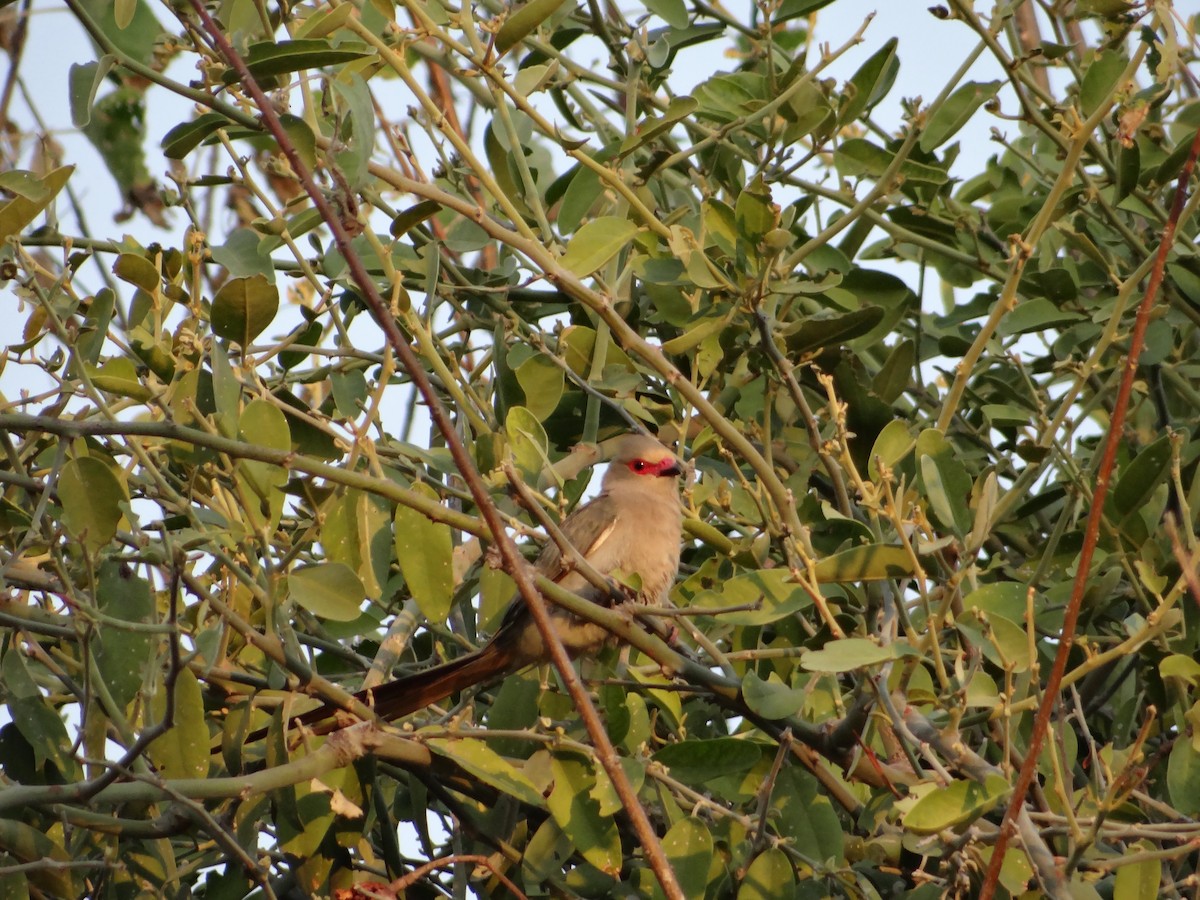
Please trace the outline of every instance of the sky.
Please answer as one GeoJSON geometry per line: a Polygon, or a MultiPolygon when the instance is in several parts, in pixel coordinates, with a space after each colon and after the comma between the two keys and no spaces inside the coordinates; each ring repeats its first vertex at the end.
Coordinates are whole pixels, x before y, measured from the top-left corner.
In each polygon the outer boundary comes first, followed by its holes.
{"type": "MultiPolygon", "coordinates": [[[[176,214],[171,230],[161,230],[139,216],[116,226],[111,221],[112,211],[123,205],[116,188],[89,143],[73,128],[67,101],[68,65],[93,60],[94,50],[63,4],[53,0],[33,0],[33,13],[22,73],[52,136],[65,147],[65,159],[80,166],[70,184],[81,198],[93,229],[99,234],[131,234],[144,245],[153,241],[178,245],[184,218],[176,214]]],[[[899,97],[921,97],[928,101],[938,94],[976,43],[963,24],[938,20],[927,9],[933,0],[877,0],[840,0],[821,12],[818,33],[822,41],[838,47],[856,31],[870,12],[876,12],[863,41],[830,67],[828,75],[844,83],[887,38],[898,37],[901,68],[895,89],[876,110],[875,119],[891,131],[901,126],[899,97]]],[[[157,150],[160,137],[186,114],[187,104],[157,89],[150,92],[147,151],[152,171],[161,176],[167,165],[157,150]]],[[[989,138],[990,126],[1005,128],[1006,122],[979,115],[955,138],[963,144],[962,159],[973,161],[996,152],[989,138]]],[[[699,82],[718,69],[728,70],[733,62],[722,57],[712,66],[712,48],[708,46],[680,55],[676,85],[699,82]]],[[[10,365],[0,376],[0,393],[10,398],[27,385],[21,381],[28,369],[10,365]]],[[[1004,77],[993,60],[984,54],[965,78],[986,81],[1004,77]]],[[[11,116],[26,127],[32,120],[19,96],[13,100],[11,116]]],[[[1200,0],[1175,3],[1185,16],[1200,11],[1200,0]]],[[[9,301],[3,307],[11,318],[15,302],[0,284],[0,299],[9,301]]],[[[1001,105],[1012,113],[1011,95],[1001,94],[1001,105]]],[[[280,320],[269,333],[283,333],[289,327],[280,320]]],[[[186,80],[188,73],[177,68],[172,76],[186,80]]],[[[64,222],[64,231],[75,231],[73,224],[64,222]]],[[[915,287],[915,274],[906,279],[915,287]]],[[[23,160],[28,165],[28,145],[23,160]]]]}
{"type": "MultiPolygon", "coordinates": [[[[938,21],[926,9],[927,3],[906,1],[866,3],[856,0],[840,0],[819,13],[818,35],[832,46],[839,46],[860,27],[864,18],[876,8],[864,41],[833,64],[829,73],[843,83],[889,36],[899,37],[900,76],[891,96],[878,108],[876,118],[888,128],[900,127],[898,96],[933,98],[974,44],[964,25],[938,21]]],[[[66,149],[67,160],[80,163],[88,177],[73,177],[72,186],[83,197],[94,229],[113,231],[103,220],[122,204],[114,184],[104,177],[103,166],[86,140],[72,127],[67,100],[68,65],[93,60],[94,50],[64,5],[48,0],[36,0],[21,72],[51,133],[66,149]]],[[[166,164],[157,153],[157,142],[170,126],[179,121],[189,105],[158,90],[150,91],[148,152],[152,170],[160,175],[166,164]]],[[[682,87],[701,81],[717,69],[728,70],[733,61],[721,57],[714,67],[711,44],[680,54],[673,83],[682,87]]],[[[163,241],[164,233],[139,216],[119,227],[144,242],[163,241]]],[[[1001,76],[985,57],[968,77],[984,81],[1001,76]]],[[[18,97],[14,100],[12,117],[26,127],[32,120],[18,97]]],[[[979,143],[979,152],[988,152],[986,131],[972,135],[968,130],[961,139],[979,143]]],[[[186,81],[190,74],[176,66],[172,76],[186,81]]]]}

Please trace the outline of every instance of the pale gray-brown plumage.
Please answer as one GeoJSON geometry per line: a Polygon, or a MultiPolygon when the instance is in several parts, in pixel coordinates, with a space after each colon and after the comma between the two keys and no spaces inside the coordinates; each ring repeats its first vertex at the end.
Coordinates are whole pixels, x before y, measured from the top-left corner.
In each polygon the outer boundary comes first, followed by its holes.
{"type": "MultiPolygon", "coordinates": [[[[682,515],[678,491],[679,460],[654,438],[629,434],[619,440],[597,497],[574,511],[559,526],[565,539],[603,576],[618,571],[641,578],[640,600],[659,603],[671,588],[679,566],[682,515]]],[[[424,671],[355,695],[384,719],[395,719],[425,707],[463,689],[549,659],[549,654],[523,598],[519,594],[512,602],[492,640],[481,649],[424,671]]],[[[552,604],[548,605],[557,634],[572,658],[597,652],[610,637],[602,626],[589,623],[552,604]]],[[[579,572],[564,564],[559,545],[549,540],[534,564],[539,573],[588,599],[608,606],[612,595],[595,587],[579,572]]],[[[331,710],[324,706],[292,720],[309,725],[330,718],[331,710]]]]}

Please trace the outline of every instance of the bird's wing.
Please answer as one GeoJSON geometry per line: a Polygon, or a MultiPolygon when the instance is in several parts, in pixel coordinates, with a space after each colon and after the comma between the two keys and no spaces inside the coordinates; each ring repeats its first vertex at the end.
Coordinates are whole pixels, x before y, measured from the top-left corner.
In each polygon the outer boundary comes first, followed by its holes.
{"type": "MultiPolygon", "coordinates": [[[[616,508],[611,498],[606,494],[601,494],[589,502],[578,508],[561,523],[560,529],[566,539],[582,557],[590,561],[595,559],[603,544],[613,533],[617,524],[616,508]]],[[[546,543],[534,564],[540,574],[557,582],[571,566],[564,566],[562,552],[557,542],[552,539],[546,543]]]]}
{"type": "MultiPolygon", "coordinates": [[[[574,511],[559,525],[563,535],[582,556],[593,563],[617,527],[617,509],[610,496],[603,493],[574,511]]],[[[533,564],[539,573],[555,582],[561,582],[573,573],[573,569],[563,563],[563,555],[558,544],[550,538],[533,564]]],[[[519,633],[529,625],[528,619],[529,613],[523,598],[518,591],[504,614],[493,640],[505,632],[519,633]]],[[[587,596],[592,593],[599,594],[581,576],[575,575],[568,587],[587,596]]],[[[604,602],[597,595],[594,600],[604,602]]]]}

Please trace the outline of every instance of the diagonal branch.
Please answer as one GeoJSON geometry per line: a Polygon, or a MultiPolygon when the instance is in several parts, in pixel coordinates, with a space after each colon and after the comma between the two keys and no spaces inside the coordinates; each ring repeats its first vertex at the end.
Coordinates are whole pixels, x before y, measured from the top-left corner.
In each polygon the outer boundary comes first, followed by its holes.
{"type": "Polygon", "coordinates": [[[555,634],[548,609],[532,581],[515,544],[504,530],[500,515],[438,395],[356,251],[340,217],[313,180],[312,175],[286,133],[272,104],[201,1],[192,0],[191,6],[223,58],[237,72],[244,90],[251,96],[269,130],[281,147],[335,240],[354,281],[371,310],[376,321],[428,407],[429,415],[443,436],[454,461],[494,538],[505,566],[528,605],[535,622],[594,743],[597,754],[618,793],[642,845],[648,861],[668,899],[683,900],[684,895],[647,814],[623,770],[614,747],[565,650],[555,634]]]}
{"type": "Polygon", "coordinates": [[[1024,801],[1034,777],[1040,749],[1047,733],[1065,671],[1068,656],[1074,643],[1076,625],[1091,573],[1091,564],[1105,512],[1105,501],[1121,441],[1124,423],[1146,331],[1158,292],[1164,276],[1166,262],[1184,206],[1188,186],[1200,149],[1200,129],[1193,140],[1188,158],[1180,173],[1169,219],[1164,227],[1154,265],[1145,294],[1138,309],[1111,419],[1107,430],[1071,596],[1065,614],[1057,651],[1034,722],[1028,748],[997,841],[980,894],[981,900],[990,900],[997,884],[1010,831],[1024,808],[1024,801]]]}

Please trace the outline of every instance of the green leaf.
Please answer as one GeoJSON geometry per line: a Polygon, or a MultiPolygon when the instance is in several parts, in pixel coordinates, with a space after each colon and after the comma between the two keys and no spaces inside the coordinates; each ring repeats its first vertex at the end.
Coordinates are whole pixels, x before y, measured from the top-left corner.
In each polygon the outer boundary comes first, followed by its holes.
{"type": "Polygon", "coordinates": [[[535,418],[544,422],[557,408],[564,392],[564,372],[547,354],[536,353],[515,368],[515,375],[524,393],[524,405],[535,418]]]}
{"type": "Polygon", "coordinates": [[[788,333],[785,339],[789,356],[793,357],[811,353],[838,344],[844,343],[869,332],[884,318],[885,312],[881,307],[871,305],[847,312],[837,312],[825,310],[808,317],[796,328],[788,333]]]}
{"type": "Polygon", "coordinates": [[[424,200],[399,213],[393,220],[390,227],[390,231],[393,237],[400,237],[420,224],[436,215],[442,208],[440,204],[431,200],[424,200]]]}
{"type": "Polygon", "coordinates": [[[226,117],[218,113],[210,112],[201,115],[191,120],[172,127],[161,140],[160,145],[167,159],[182,160],[206,139],[218,130],[231,124],[226,117]]]}
{"type": "MultiPolygon", "coordinates": [[[[1155,900],[1162,895],[1162,863],[1160,859],[1151,857],[1137,862],[1131,862],[1117,868],[1113,886],[1113,900],[1155,900]]],[[[1157,845],[1147,841],[1141,841],[1128,848],[1130,852],[1153,851],[1157,849],[1157,845]]]]}
{"type": "Polygon", "coordinates": [[[322,779],[296,785],[288,790],[289,802],[280,802],[281,812],[276,819],[278,831],[276,836],[280,849],[294,857],[308,861],[308,872],[326,865],[325,859],[317,852],[334,822],[330,793],[335,789],[349,788],[354,779],[353,770],[350,766],[322,774],[322,779]]]}
{"type": "Polygon", "coordinates": [[[371,390],[361,369],[352,369],[347,371],[330,373],[330,387],[338,414],[350,421],[357,419],[363,412],[371,390]]]}
{"type": "Polygon", "coordinates": [[[345,5],[330,8],[321,9],[301,20],[293,36],[297,38],[322,38],[330,35],[345,26],[346,22],[357,13],[353,7],[345,5]]]}
{"type": "Polygon", "coordinates": [[[98,572],[96,592],[97,605],[105,616],[105,620],[96,624],[97,643],[94,649],[98,670],[114,701],[121,710],[129,706],[143,685],[145,673],[155,661],[153,652],[157,638],[147,631],[126,629],[121,623],[128,623],[136,628],[155,624],[155,602],[151,595],[149,582],[134,575],[129,569],[112,561],[105,561],[98,572]]]}
{"type": "MultiPolygon", "coordinates": [[[[14,818],[0,818],[0,849],[6,857],[28,864],[28,880],[39,889],[33,896],[68,897],[78,897],[87,895],[81,885],[75,883],[72,876],[75,858],[58,842],[51,837],[48,829],[31,826],[14,818]]],[[[28,898],[31,894],[26,887],[25,894],[14,894],[14,900],[28,898]]],[[[61,829],[53,829],[55,834],[61,834],[61,829]]]]}
{"type": "Polygon", "coordinates": [[[31,674],[20,656],[20,651],[10,649],[4,656],[2,672],[9,693],[8,710],[12,722],[33,751],[36,767],[44,779],[60,779],[67,783],[80,778],[79,766],[71,752],[73,744],[63,720],[33,683],[31,674]],[[17,679],[28,682],[30,687],[21,686],[19,695],[12,687],[17,679]],[[58,771],[53,774],[46,772],[46,762],[51,762],[58,771]]]}
{"type": "Polygon", "coordinates": [[[1182,678],[1192,685],[1200,684],[1200,662],[1192,657],[1181,654],[1171,654],[1159,663],[1159,673],[1164,678],[1173,677],[1182,678]]]}
{"type": "Polygon", "coordinates": [[[148,3],[140,2],[133,5],[132,18],[128,18],[129,6],[115,3],[111,0],[84,0],[80,5],[85,8],[105,38],[112,42],[120,54],[142,63],[149,64],[154,60],[156,50],[165,34],[148,3]],[[118,17],[118,8],[122,14],[118,17]]]}
{"type": "Polygon", "coordinates": [[[1112,500],[1120,516],[1125,516],[1141,508],[1164,481],[1169,473],[1172,455],[1171,438],[1164,435],[1141,450],[1131,463],[1124,467],[1113,491],[1112,500]]]}
{"type": "Polygon", "coordinates": [[[828,642],[821,649],[806,651],[801,658],[801,666],[808,671],[835,673],[854,671],[869,666],[892,660],[897,656],[892,646],[881,646],[865,638],[844,638],[828,642]]]}
{"type": "Polygon", "coordinates": [[[988,812],[1010,793],[1009,781],[998,775],[989,775],[983,784],[974,781],[956,780],[948,786],[936,786],[923,795],[903,816],[903,823],[906,828],[918,834],[935,834],[940,831],[969,823],[988,812]]]}
{"type": "MultiPolygon", "coordinates": [[[[963,601],[964,610],[978,609],[990,615],[1000,615],[1014,622],[1023,622],[1026,616],[1026,602],[1028,586],[1017,582],[996,582],[983,585],[966,595],[963,601]]],[[[1038,600],[1035,592],[1034,608],[1037,608],[1038,600]]]]}
{"type": "MultiPolygon", "coordinates": [[[[834,154],[834,162],[838,172],[843,178],[855,178],[865,176],[877,178],[883,175],[894,159],[894,154],[861,137],[841,141],[834,154]]],[[[947,172],[940,168],[906,159],[900,165],[898,173],[908,180],[936,185],[944,184],[949,178],[947,172]]]]}
{"type": "Polygon", "coordinates": [[[700,319],[690,323],[684,333],[663,343],[662,348],[663,352],[669,356],[674,356],[686,353],[699,345],[706,339],[713,335],[717,335],[725,331],[733,314],[731,310],[723,315],[700,319]]]}
{"type": "MultiPolygon", "coordinates": [[[[239,418],[239,431],[243,440],[252,445],[282,451],[291,449],[290,429],[284,413],[273,403],[264,399],[255,399],[246,405],[239,418]]],[[[243,459],[238,461],[238,470],[243,474],[254,493],[265,501],[280,500],[278,489],[287,483],[287,472],[283,467],[258,460],[243,459]]]]}
{"type": "Polygon", "coordinates": [[[755,857],[739,884],[735,900],[779,900],[779,898],[791,896],[795,886],[795,877],[792,865],[784,851],[778,847],[771,847],[755,857]]]}
{"type": "Polygon", "coordinates": [[[495,44],[497,52],[502,55],[506,53],[534,31],[544,22],[556,13],[566,0],[531,0],[514,12],[509,14],[497,33],[495,44]]]}
{"type": "Polygon", "coordinates": [[[598,199],[602,196],[604,188],[599,174],[590,168],[578,163],[566,187],[559,207],[558,224],[563,233],[571,233],[576,231],[585,217],[590,215],[598,199]]]}
{"type": "Polygon", "coordinates": [[[578,277],[584,277],[599,269],[618,254],[631,241],[638,230],[637,226],[625,217],[605,216],[593,220],[582,226],[571,239],[564,254],[560,259],[560,264],[578,277]]]}
{"type": "Polygon", "coordinates": [[[789,569],[781,568],[745,572],[723,581],[719,586],[698,592],[691,600],[691,605],[717,607],[758,605],[754,608],[719,613],[720,622],[728,625],[757,626],[775,622],[811,605],[812,599],[801,586],[793,581],[789,569]]]}
{"type": "Polygon", "coordinates": [[[541,473],[549,461],[548,454],[548,439],[539,419],[529,410],[522,406],[513,406],[508,412],[505,422],[505,432],[512,454],[515,466],[527,483],[537,484],[541,473]]]}
{"type": "Polygon", "coordinates": [[[1019,427],[1033,424],[1034,418],[1034,413],[1022,407],[1012,404],[984,404],[979,408],[991,424],[998,427],[1003,426],[1014,426],[1019,427]]]}
{"type": "Polygon", "coordinates": [[[872,381],[872,391],[885,403],[892,404],[907,390],[913,379],[913,369],[916,357],[916,345],[912,339],[907,338],[898,342],[889,355],[883,366],[872,381]]]}
{"type": "MultiPolygon", "coordinates": [[[[449,613],[453,599],[452,536],[448,525],[433,521],[417,510],[401,505],[396,508],[394,517],[395,548],[399,566],[414,600],[430,622],[439,623],[445,620],[449,613]]],[[[440,498],[429,486],[418,484],[409,489],[436,501],[440,498]]]]}
{"type": "Polygon", "coordinates": [[[910,576],[915,574],[914,564],[904,547],[893,545],[872,544],[856,546],[828,557],[817,562],[815,568],[816,577],[820,583],[840,583],[910,576]]]}
{"type": "Polygon", "coordinates": [[[71,64],[69,71],[69,92],[72,121],[73,126],[81,129],[89,124],[97,90],[104,81],[116,62],[116,57],[111,54],[106,54],[98,60],[82,64],[71,64]]]}
{"type": "Polygon", "coordinates": [[[7,172],[4,187],[17,195],[0,205],[0,243],[19,233],[47,208],[69,179],[75,168],[72,164],[55,169],[40,178],[29,172],[7,172]],[[12,183],[14,174],[27,179],[28,187],[24,190],[17,190],[12,183]]]}
{"type": "Polygon", "coordinates": [[[684,896],[697,898],[704,897],[710,869],[713,863],[713,838],[704,822],[695,815],[676,820],[662,840],[662,848],[676,874],[684,896]]]}
{"type": "Polygon", "coordinates": [[[523,803],[539,808],[544,808],[546,804],[542,794],[525,773],[517,769],[504,758],[490,748],[484,740],[462,739],[437,739],[429,739],[425,744],[438,755],[451,760],[463,769],[493,787],[516,798],[523,803]]]}
{"type": "Polygon", "coordinates": [[[771,193],[764,183],[761,175],[757,175],[744,190],[739,193],[735,205],[735,220],[739,239],[745,243],[752,252],[771,229],[775,227],[776,219],[772,203],[771,193]]]}
{"type": "Polygon", "coordinates": [[[121,253],[113,264],[112,272],[119,278],[151,294],[156,293],[161,285],[161,276],[156,265],[140,253],[121,253]]]}
{"type": "Polygon", "coordinates": [[[279,292],[277,287],[263,275],[254,275],[249,277],[233,278],[223,284],[212,301],[211,322],[213,332],[219,336],[238,343],[244,349],[269,326],[278,311],[279,301],[279,292]]]}
{"type": "Polygon", "coordinates": [[[86,456],[67,461],[59,474],[58,493],[63,509],[63,521],[70,533],[82,539],[89,550],[96,551],[108,543],[115,535],[123,514],[121,506],[129,500],[124,486],[108,465],[93,456],[86,456]]]}
{"type": "MultiPolygon", "coordinates": [[[[1029,670],[1031,662],[1029,634],[1021,625],[999,614],[987,615],[987,622],[990,629],[990,640],[981,632],[983,653],[992,663],[1002,668],[1011,667],[1014,672],[1021,673],[1029,670]]],[[[959,624],[964,628],[969,627],[969,621],[964,617],[959,624]]]]}
{"type": "Polygon", "coordinates": [[[839,113],[839,121],[844,125],[857,119],[880,101],[892,87],[899,69],[899,61],[896,53],[898,42],[897,38],[891,38],[865,62],[850,80],[845,100],[839,113]]]}
{"type": "Polygon", "coordinates": [[[920,471],[923,488],[938,521],[945,527],[950,529],[959,537],[965,536],[971,528],[972,520],[969,508],[969,502],[972,483],[962,463],[951,454],[920,455],[920,471]]]}
{"type": "Polygon", "coordinates": [[[714,779],[724,776],[746,773],[761,759],[762,749],[759,744],[734,738],[699,739],[694,738],[667,745],[652,755],[654,761],[668,768],[672,776],[685,784],[701,786],[714,779]]]}
{"type": "Polygon", "coordinates": [[[773,675],[770,680],[764,681],[752,670],[747,672],[742,684],[742,695],[747,705],[753,712],[768,719],[782,719],[796,714],[803,706],[807,697],[806,691],[792,688],[779,681],[777,676],[773,675]]]}
{"type": "MultiPolygon", "coordinates": [[[[598,803],[600,816],[611,816],[623,810],[623,803],[607,772],[598,765],[595,770],[596,784],[590,794],[598,803]]],[[[641,760],[622,756],[619,761],[622,769],[635,795],[640,791],[645,781],[645,766],[641,760]]]]}
{"type": "Polygon", "coordinates": [[[1040,333],[1051,329],[1062,328],[1084,318],[1081,314],[1060,308],[1049,300],[1039,297],[1022,301],[1002,318],[997,330],[1003,337],[1028,333],[1040,333]]]}
{"type": "Polygon", "coordinates": [[[323,333],[323,329],[319,320],[300,324],[288,335],[289,349],[281,350],[278,357],[281,366],[286,370],[293,369],[302,362],[310,355],[307,349],[315,346],[323,333]]]}
{"type": "MultiPolygon", "coordinates": [[[[370,91],[364,79],[356,72],[347,72],[331,82],[339,101],[338,107],[341,115],[349,123],[348,140],[343,139],[343,145],[336,154],[336,160],[351,188],[357,188],[364,184],[368,176],[367,167],[374,148],[376,130],[375,111],[370,91]]],[[[310,134],[309,139],[313,148],[312,152],[315,160],[315,138],[310,134]]],[[[301,121],[301,125],[307,130],[307,125],[301,121]]]]}
{"type": "MultiPolygon", "coordinates": [[[[186,666],[177,673],[174,688],[174,712],[172,726],[167,732],[151,744],[148,752],[157,767],[159,776],[165,779],[205,778],[208,774],[210,759],[209,734],[200,685],[194,673],[186,666]]],[[[164,722],[167,704],[166,689],[161,686],[152,698],[151,707],[154,723],[164,722]]]]}
{"type": "MultiPolygon", "coordinates": [[[[593,328],[587,326],[571,325],[564,328],[559,338],[559,347],[561,355],[569,367],[576,375],[587,377],[592,369],[594,359],[598,349],[596,345],[597,333],[593,328]]],[[[616,365],[631,373],[635,371],[633,363],[610,336],[601,348],[604,354],[603,363],[605,368],[616,365]]]]}
{"type": "Polygon", "coordinates": [[[279,239],[273,238],[269,241],[252,228],[245,227],[233,230],[226,241],[220,245],[214,245],[211,252],[213,260],[228,269],[230,274],[235,277],[259,276],[270,282],[274,280],[274,268],[270,253],[271,242],[279,239]]]}
{"type": "Polygon", "coordinates": [[[787,836],[793,847],[807,859],[831,861],[834,866],[842,865],[846,838],[838,815],[819,783],[810,773],[795,766],[786,766],[779,772],[771,799],[771,805],[779,810],[779,833],[787,836]]]}
{"type": "Polygon", "coordinates": [[[929,153],[949,139],[963,127],[980,107],[996,96],[1003,82],[997,80],[989,82],[967,82],[962,85],[940,106],[933,113],[921,136],[919,146],[924,153],[929,153]]]}
{"type": "Polygon", "coordinates": [[[290,572],[287,579],[288,591],[293,601],[305,609],[320,617],[336,621],[352,621],[359,616],[366,593],[361,581],[353,569],[341,562],[334,562],[297,567],[290,572]]]}
{"type": "MultiPolygon", "coordinates": [[[[317,166],[316,137],[307,122],[301,117],[288,113],[280,113],[279,120],[281,127],[302,162],[310,172],[317,166]]],[[[373,144],[368,143],[365,153],[369,154],[373,144]]]]}
{"type": "Polygon", "coordinates": [[[774,24],[777,25],[790,19],[801,16],[806,16],[830,4],[834,0],[782,0],[777,9],[774,24]]]}
{"type": "Polygon", "coordinates": [[[655,14],[669,25],[675,28],[686,28],[689,23],[689,17],[686,5],[682,0],[646,0],[645,5],[648,10],[655,14]]]}
{"type": "MultiPolygon", "coordinates": [[[[365,44],[345,41],[335,45],[324,39],[307,38],[296,40],[258,42],[250,46],[243,59],[255,79],[271,79],[277,76],[307,69],[335,66],[372,56],[375,52],[365,44]]],[[[238,82],[241,78],[237,71],[230,69],[221,76],[226,85],[238,82]]]]}
{"type": "Polygon", "coordinates": [[[1167,775],[1167,789],[1172,805],[1178,813],[1187,816],[1195,816],[1200,814],[1200,756],[1190,740],[1180,738],[1175,741],[1168,758],[1167,775]]]}
{"type": "Polygon", "coordinates": [[[139,378],[136,364],[126,356],[108,358],[100,368],[86,366],[86,371],[94,386],[102,391],[123,397],[131,398],[143,402],[149,400],[155,395],[139,378]]]}
{"type": "Polygon", "coordinates": [[[334,499],[326,508],[325,522],[320,537],[328,561],[344,563],[356,572],[368,597],[379,601],[388,577],[388,568],[392,553],[391,511],[388,503],[381,498],[363,491],[350,489],[334,499]]]}
{"type": "Polygon", "coordinates": [[[915,439],[911,433],[909,423],[903,419],[892,419],[878,434],[871,451],[868,472],[871,479],[877,482],[881,479],[880,463],[892,470],[910,454],[915,446],[915,439]]]}
{"type": "Polygon", "coordinates": [[[1084,116],[1089,116],[1112,98],[1114,92],[1118,87],[1117,81],[1126,68],[1129,61],[1122,50],[1110,49],[1099,52],[1087,67],[1080,83],[1079,101],[1084,116]]]}
{"type": "MultiPolygon", "coordinates": [[[[670,131],[677,123],[693,114],[699,106],[698,102],[693,96],[674,98],[660,115],[649,115],[638,124],[633,133],[622,142],[620,153],[624,157],[637,148],[650,143],[660,135],[670,131]]],[[[670,4],[678,3],[682,7],[680,0],[662,0],[670,4]]]]}

